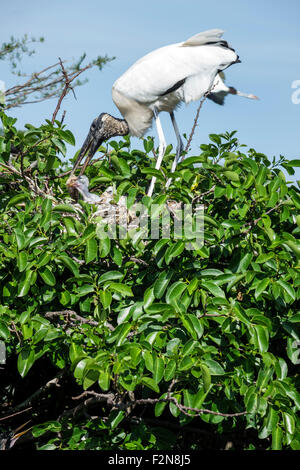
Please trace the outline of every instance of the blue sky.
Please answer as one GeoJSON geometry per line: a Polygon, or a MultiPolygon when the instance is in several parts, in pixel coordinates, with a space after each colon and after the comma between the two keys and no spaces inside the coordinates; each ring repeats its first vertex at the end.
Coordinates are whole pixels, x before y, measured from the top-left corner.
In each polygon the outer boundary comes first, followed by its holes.
{"type": "MultiPolygon", "coordinates": [[[[69,157],[81,146],[93,118],[102,112],[120,115],[111,98],[111,85],[132,63],[145,54],[161,46],[181,41],[203,30],[217,28],[225,30],[224,36],[236,50],[243,62],[226,69],[226,83],[243,91],[260,96],[260,101],[254,101],[235,96],[228,96],[224,108],[207,100],[202,109],[198,127],[193,141],[192,154],[197,154],[200,144],[208,142],[208,134],[237,130],[239,141],[271,157],[282,154],[289,159],[300,158],[300,104],[292,104],[292,94],[298,91],[292,88],[293,81],[300,80],[300,31],[299,26],[300,0],[225,0],[153,0],[145,2],[134,0],[98,0],[55,0],[44,2],[40,0],[16,0],[1,4],[1,20],[0,43],[8,41],[11,35],[21,38],[25,33],[32,36],[45,38],[45,43],[36,45],[37,53],[23,62],[25,71],[37,71],[57,61],[58,57],[68,60],[76,59],[85,51],[91,60],[99,55],[115,56],[116,60],[105,66],[102,72],[91,70],[86,75],[90,82],[76,90],[77,101],[71,93],[63,102],[62,110],[66,110],[65,123],[76,137],[76,149],[68,147],[69,157]]],[[[18,118],[20,128],[27,122],[38,125],[52,116],[57,101],[52,100],[39,104],[34,104],[11,110],[10,114],[18,118]]],[[[197,102],[187,106],[183,105],[177,113],[177,120],[181,133],[190,133],[197,107],[197,102]]],[[[2,61],[0,65],[0,79],[5,81],[7,88],[15,84],[16,78],[12,76],[6,63],[2,61]]],[[[175,145],[175,139],[168,115],[162,114],[162,122],[167,141],[175,145]]],[[[131,144],[140,149],[140,143],[134,138],[131,144]]],[[[155,127],[147,133],[157,138],[155,127]]]]}

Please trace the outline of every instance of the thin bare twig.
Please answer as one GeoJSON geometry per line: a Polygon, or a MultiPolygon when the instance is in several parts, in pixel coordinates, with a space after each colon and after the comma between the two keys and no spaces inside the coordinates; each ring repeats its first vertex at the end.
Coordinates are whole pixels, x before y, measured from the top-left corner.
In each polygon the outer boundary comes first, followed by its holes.
{"type": "Polygon", "coordinates": [[[211,93],[215,86],[215,84],[213,83],[206,93],[203,96],[199,104],[194,121],[194,122],[188,141],[184,151],[184,153],[181,158],[181,162],[184,160],[185,156],[189,149],[197,126],[200,113],[200,112],[205,101],[209,94],[211,93]]]}
{"type": "Polygon", "coordinates": [[[59,382],[59,381],[64,374],[65,374],[65,370],[62,370],[52,379],[47,382],[46,384],[41,387],[28,398],[25,400],[20,404],[13,408],[14,412],[21,409],[29,405],[42,394],[50,388],[54,386],[56,387],[60,387],[59,382]]]}
{"type": "Polygon", "coordinates": [[[26,412],[32,409],[32,407],[29,407],[25,409],[5,416],[0,418],[0,421],[3,421],[9,419],[18,415],[26,412]]]}
{"type": "Polygon", "coordinates": [[[80,324],[88,324],[93,326],[97,326],[100,324],[99,323],[93,320],[88,319],[84,318],[79,315],[74,311],[70,310],[64,310],[62,311],[46,312],[45,317],[50,319],[55,317],[60,316],[66,317],[67,321],[79,321],[80,324]]]}
{"type": "Polygon", "coordinates": [[[260,217],[252,221],[245,224],[243,225],[248,226],[249,226],[249,229],[248,229],[243,232],[244,234],[248,234],[251,230],[253,226],[257,225],[258,222],[263,219],[264,216],[269,214],[270,213],[274,211],[284,204],[284,202],[281,202],[275,206],[267,211],[260,217]]]}
{"type": "Polygon", "coordinates": [[[72,79],[69,77],[65,69],[62,61],[60,57],[59,60],[65,82],[65,85],[57,103],[55,110],[53,114],[51,122],[52,122],[53,125],[57,115],[57,114],[60,108],[62,102],[68,91],[71,87],[70,85],[71,81],[75,78],[72,79]]]}

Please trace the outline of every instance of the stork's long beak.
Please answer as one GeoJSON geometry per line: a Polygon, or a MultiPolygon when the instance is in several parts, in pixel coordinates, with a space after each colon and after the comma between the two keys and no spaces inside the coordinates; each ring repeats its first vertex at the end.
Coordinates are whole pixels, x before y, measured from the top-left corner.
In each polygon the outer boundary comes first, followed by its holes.
{"type": "Polygon", "coordinates": [[[259,100],[259,99],[256,95],[243,93],[244,92],[237,91],[236,93],[237,95],[251,99],[259,100]]]}
{"type": "Polygon", "coordinates": [[[83,174],[90,161],[104,140],[102,133],[102,121],[101,115],[93,121],[88,134],[82,146],[79,154],[76,160],[73,168],[71,172],[70,177],[71,178],[80,164],[86,154],[88,154],[85,163],[81,169],[80,174],[81,176],[83,174]]]}

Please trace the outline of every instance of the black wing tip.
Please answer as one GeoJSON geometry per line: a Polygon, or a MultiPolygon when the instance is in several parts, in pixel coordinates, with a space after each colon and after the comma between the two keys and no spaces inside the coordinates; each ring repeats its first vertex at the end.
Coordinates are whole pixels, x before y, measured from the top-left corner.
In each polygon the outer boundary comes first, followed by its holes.
{"type": "Polygon", "coordinates": [[[221,106],[223,106],[225,103],[225,96],[221,97],[222,96],[216,96],[219,94],[215,93],[211,93],[207,95],[207,98],[211,100],[217,104],[221,106]]]}

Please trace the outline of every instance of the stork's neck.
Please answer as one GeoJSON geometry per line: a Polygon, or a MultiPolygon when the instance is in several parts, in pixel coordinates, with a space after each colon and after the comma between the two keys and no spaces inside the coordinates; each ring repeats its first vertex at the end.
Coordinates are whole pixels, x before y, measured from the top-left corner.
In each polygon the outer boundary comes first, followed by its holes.
{"type": "Polygon", "coordinates": [[[129,127],[125,119],[121,119],[117,118],[114,117],[109,114],[105,113],[102,118],[103,126],[103,127],[105,131],[105,140],[111,137],[118,136],[123,136],[128,134],[129,132],[129,127]]]}

